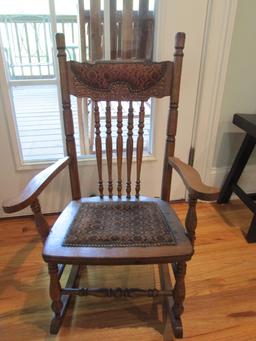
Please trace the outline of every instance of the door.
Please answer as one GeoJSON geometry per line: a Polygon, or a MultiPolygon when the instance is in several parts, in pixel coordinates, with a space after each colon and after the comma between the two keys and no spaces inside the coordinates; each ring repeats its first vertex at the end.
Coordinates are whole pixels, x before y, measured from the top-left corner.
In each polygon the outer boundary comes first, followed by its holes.
{"type": "MultiPolygon", "coordinates": [[[[194,124],[194,119],[196,110],[197,96],[200,72],[201,57],[203,48],[208,7],[208,1],[202,0],[187,1],[185,0],[162,0],[158,2],[158,23],[155,48],[156,58],[158,60],[169,59],[173,52],[174,38],[176,32],[186,32],[186,39],[184,53],[182,74],[180,94],[178,124],[176,139],[175,155],[185,162],[188,162],[194,124]]],[[[156,127],[155,144],[157,160],[157,167],[161,168],[162,162],[160,157],[163,146],[165,135],[165,120],[160,120],[157,115],[167,111],[168,103],[160,103],[155,113],[156,127]]],[[[174,171],[173,173],[171,195],[171,200],[177,200],[185,197],[185,189],[180,179],[174,171]]],[[[154,193],[159,188],[161,180],[160,177],[155,184],[154,193]]],[[[149,176],[148,183],[152,183],[152,181],[149,176]]]]}
{"type": "MultiPolygon", "coordinates": [[[[208,2],[204,0],[191,1],[181,0],[162,0],[156,2],[156,18],[154,50],[154,60],[172,59],[175,32],[180,31],[186,32],[186,40],[181,89],[176,147],[176,156],[187,162],[191,143],[200,67],[200,63],[204,37],[204,29],[208,2]]],[[[2,73],[1,78],[1,90],[0,109],[1,121],[0,143],[3,151],[1,174],[1,201],[5,198],[7,193],[11,196],[17,194],[32,176],[47,165],[47,162],[17,164],[18,153],[15,141],[16,127],[12,120],[13,108],[10,99],[10,93],[6,78],[2,73]]],[[[164,99],[158,101],[153,105],[152,126],[152,155],[144,157],[142,172],[142,194],[150,196],[159,196],[160,192],[163,158],[163,153],[165,141],[166,122],[168,109],[168,101],[164,99]]],[[[53,212],[60,211],[68,201],[70,197],[68,175],[64,172],[53,182],[41,196],[41,203],[44,212],[53,212]]],[[[96,161],[92,158],[87,158],[79,161],[80,180],[83,195],[89,195],[94,193],[96,188],[96,161]]],[[[184,198],[185,192],[184,187],[176,175],[173,176],[171,200],[184,198]]],[[[48,10],[52,12],[54,1],[50,0],[48,10]]],[[[24,215],[31,212],[28,210],[23,210],[24,215]]],[[[5,63],[2,53],[1,64],[5,63]]],[[[17,6],[21,3],[17,0],[17,6]]],[[[5,215],[1,210],[1,216],[5,215]]],[[[24,6],[22,11],[24,15],[24,6]]]]}

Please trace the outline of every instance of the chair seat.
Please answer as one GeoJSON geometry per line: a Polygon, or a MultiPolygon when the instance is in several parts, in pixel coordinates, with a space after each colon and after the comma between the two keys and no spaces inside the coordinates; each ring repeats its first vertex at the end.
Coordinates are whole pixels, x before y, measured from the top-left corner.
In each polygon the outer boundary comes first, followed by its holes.
{"type": "Polygon", "coordinates": [[[112,199],[96,197],[92,198],[84,198],[70,203],[61,214],[54,225],[46,241],[43,252],[43,257],[46,262],[52,262],[68,264],[138,264],[163,263],[190,259],[193,252],[191,244],[186,235],[183,226],[169,204],[161,200],[143,197],[130,199],[114,197],[112,199]]]}

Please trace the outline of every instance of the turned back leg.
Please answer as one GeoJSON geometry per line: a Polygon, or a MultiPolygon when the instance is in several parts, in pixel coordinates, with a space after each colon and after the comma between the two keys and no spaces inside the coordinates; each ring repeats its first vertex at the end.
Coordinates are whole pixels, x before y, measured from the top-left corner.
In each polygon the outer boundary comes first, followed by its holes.
{"type": "Polygon", "coordinates": [[[57,264],[49,263],[48,266],[50,278],[50,286],[49,290],[50,296],[52,300],[52,304],[51,306],[54,313],[54,317],[53,317],[51,325],[50,330],[51,333],[56,334],[58,331],[60,327],[61,323],[61,315],[63,304],[61,300],[61,286],[59,281],[58,272],[58,266],[57,264]]]}

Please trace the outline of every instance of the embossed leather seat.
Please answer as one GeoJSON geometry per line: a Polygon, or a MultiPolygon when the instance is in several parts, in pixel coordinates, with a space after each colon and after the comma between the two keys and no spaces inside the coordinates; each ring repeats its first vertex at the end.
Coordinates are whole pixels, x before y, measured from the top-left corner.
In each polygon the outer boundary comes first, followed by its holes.
{"type": "Polygon", "coordinates": [[[127,199],[126,197],[119,198],[117,197],[101,199],[97,198],[84,198],[71,202],[62,213],[54,225],[45,243],[43,257],[47,262],[68,263],[75,263],[79,257],[81,263],[88,264],[103,264],[107,265],[116,264],[120,265],[133,263],[140,264],[157,263],[164,260],[168,263],[177,260],[180,255],[187,260],[191,258],[193,251],[191,244],[185,233],[184,229],[176,214],[164,200],[143,197],[127,199]]]}

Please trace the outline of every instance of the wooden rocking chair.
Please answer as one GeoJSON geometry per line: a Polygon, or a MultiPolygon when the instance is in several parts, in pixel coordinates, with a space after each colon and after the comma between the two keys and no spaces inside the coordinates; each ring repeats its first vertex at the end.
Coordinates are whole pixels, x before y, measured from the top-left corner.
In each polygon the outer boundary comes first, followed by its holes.
{"type": "Polygon", "coordinates": [[[56,334],[59,330],[71,295],[87,296],[89,295],[111,297],[129,297],[144,295],[155,298],[160,295],[163,300],[163,309],[166,313],[164,324],[164,340],[172,339],[169,327],[171,322],[174,334],[178,339],[183,336],[181,318],[184,308],[186,263],[193,256],[196,223],[196,203],[198,199],[211,201],[217,199],[218,190],[203,184],[198,173],[192,168],[174,157],[175,138],[177,122],[179,93],[185,33],[178,33],[176,37],[174,61],[157,62],[124,62],[118,61],[98,62],[94,64],[66,61],[64,34],[56,34],[57,41],[66,143],[68,156],[58,161],[35,176],[17,198],[4,202],[3,207],[5,212],[12,213],[30,206],[34,214],[36,226],[43,242],[43,258],[48,264],[50,279],[50,294],[54,316],[51,323],[50,332],[56,334]],[[170,103],[162,181],[161,199],[153,199],[140,196],[140,180],[143,150],[144,102],[151,97],[161,98],[165,96],[170,96],[170,103]],[[92,98],[95,123],[95,143],[99,182],[99,197],[81,198],[70,96],[92,98]],[[158,264],[162,289],[111,288],[77,288],[77,280],[80,265],[131,265],[135,264],[158,264]],[[51,229],[41,212],[38,196],[54,177],[67,166],[69,170],[72,194],[72,200],[61,214],[51,229]],[[177,170],[184,182],[189,194],[188,211],[184,228],[169,204],[172,167],[177,170]],[[106,101],[106,153],[108,176],[108,195],[104,196],[102,164],[102,142],[100,122],[99,101],[106,101]],[[135,196],[131,196],[131,171],[134,146],[133,137],[133,120],[134,116],[133,101],[140,101],[138,132],[136,155],[136,173],[135,196]],[[123,143],[122,131],[123,123],[122,101],[129,101],[126,153],[126,193],[123,197],[122,173],[123,143]],[[111,101],[117,102],[117,138],[112,145],[111,101]],[[117,195],[113,196],[112,161],[112,148],[116,150],[117,166],[117,195]],[[72,268],[66,287],[61,287],[60,279],[66,264],[71,264],[72,268]],[[172,289],[168,264],[172,265],[176,284],[172,289]]]}

